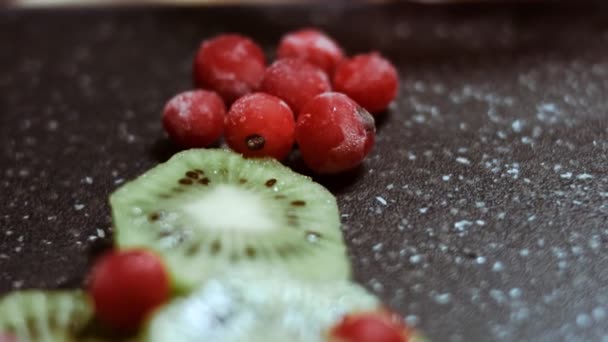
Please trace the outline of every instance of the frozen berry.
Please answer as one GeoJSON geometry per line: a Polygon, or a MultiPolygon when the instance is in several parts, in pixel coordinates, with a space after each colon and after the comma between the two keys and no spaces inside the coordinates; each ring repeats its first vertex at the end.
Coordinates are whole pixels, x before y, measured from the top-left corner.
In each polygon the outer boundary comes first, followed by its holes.
{"type": "Polygon", "coordinates": [[[297,31],[288,33],[282,38],[277,51],[278,58],[300,58],[324,70],[328,75],[332,75],[336,67],[344,58],[343,52],[339,45],[325,33],[315,29],[304,29],[297,31]]]}
{"type": "Polygon", "coordinates": [[[364,312],[345,316],[330,332],[330,341],[349,342],[407,342],[410,334],[407,329],[400,321],[398,316],[385,312],[364,312]]]}
{"type": "Polygon", "coordinates": [[[280,160],[286,157],[292,149],[294,141],[295,122],[293,113],[285,102],[274,96],[262,93],[254,93],[241,98],[232,105],[225,119],[225,138],[228,145],[234,150],[248,157],[260,157],[269,156],[280,160]]]}
{"type": "Polygon", "coordinates": [[[259,86],[265,71],[265,58],[263,52],[259,46],[249,38],[235,34],[223,34],[202,43],[196,55],[194,62],[194,76],[195,84],[199,87],[216,91],[229,104],[233,102],[240,97],[257,89],[259,86]]]}
{"type": "Polygon", "coordinates": [[[319,68],[305,61],[297,59],[280,59],[276,61],[266,70],[261,86],[261,90],[284,100],[290,107],[297,116],[304,104],[320,93],[326,92],[331,90],[331,84],[326,74],[319,68]]]}
{"type": "Polygon", "coordinates": [[[372,113],[377,113],[386,109],[395,98],[397,94],[398,84],[398,74],[395,68],[388,60],[384,58],[378,53],[374,52],[371,53],[358,55],[340,64],[337,68],[333,78],[333,83],[336,91],[345,93],[362,106],[372,113]]]}
{"type": "Polygon", "coordinates": [[[169,295],[169,279],[168,274],[160,258],[151,251],[135,249],[134,250],[112,251],[102,256],[95,264],[91,272],[89,282],[89,292],[93,299],[96,315],[99,320],[111,328],[121,331],[135,331],[140,324],[149,313],[168,299],[169,295]]]}
{"type": "Polygon", "coordinates": [[[163,111],[162,122],[165,130],[173,142],[183,148],[207,147],[219,139],[223,132],[223,123],[226,111],[225,105],[222,100],[216,93],[203,90],[194,90],[180,93],[167,102],[163,111]]]}
{"type": "Polygon", "coordinates": [[[304,162],[313,170],[319,173],[336,173],[354,168],[359,165],[372,148],[375,140],[375,125],[373,117],[364,109],[346,95],[339,93],[325,93],[315,97],[304,106],[297,121],[296,130],[296,139],[304,162]]]}

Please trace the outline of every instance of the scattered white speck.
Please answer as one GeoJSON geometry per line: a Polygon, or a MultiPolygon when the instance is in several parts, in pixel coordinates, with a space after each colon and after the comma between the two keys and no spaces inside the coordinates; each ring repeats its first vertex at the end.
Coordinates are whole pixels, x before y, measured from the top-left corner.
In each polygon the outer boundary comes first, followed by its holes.
{"type": "Polygon", "coordinates": [[[394,184],[390,183],[392,184],[387,185],[386,188],[388,190],[392,190],[394,188],[394,184]]]}
{"type": "Polygon", "coordinates": [[[454,224],[454,228],[459,231],[463,231],[466,230],[467,227],[472,225],[474,223],[472,222],[467,220],[463,220],[455,223],[454,224]]]}
{"type": "Polygon", "coordinates": [[[75,204],[74,207],[74,209],[78,211],[82,210],[85,206],[84,204],[75,204]]]}
{"type": "Polygon", "coordinates": [[[553,171],[556,172],[557,172],[562,169],[562,166],[559,164],[555,164],[553,168],[553,171]]]}
{"type": "Polygon", "coordinates": [[[387,205],[387,201],[384,198],[380,196],[376,196],[375,199],[381,204],[386,206],[387,205]]]}
{"type": "Polygon", "coordinates": [[[578,314],[576,318],[576,324],[580,327],[586,328],[587,327],[591,326],[592,322],[591,317],[588,315],[584,313],[580,313],[582,314],[578,314]]]}
{"type": "Polygon", "coordinates": [[[12,282],[12,286],[17,289],[21,288],[23,286],[24,282],[23,280],[17,280],[12,282]]]}
{"type": "Polygon", "coordinates": [[[423,207],[425,208],[421,208],[420,207],[419,212],[423,214],[427,213],[427,212],[429,208],[427,207],[423,207]]]}
{"type": "Polygon", "coordinates": [[[499,220],[503,220],[506,216],[506,213],[504,212],[502,212],[498,214],[497,217],[499,220]]]}
{"type": "Polygon", "coordinates": [[[439,304],[444,305],[449,303],[451,299],[451,297],[450,293],[445,293],[441,294],[438,294],[434,296],[435,301],[439,304]]]}
{"type": "Polygon", "coordinates": [[[378,243],[372,247],[372,249],[374,252],[378,252],[382,250],[383,246],[383,243],[378,243]]]}
{"type": "Polygon", "coordinates": [[[84,178],[84,182],[87,184],[92,184],[93,182],[93,178],[88,176],[84,178]]]}
{"type": "Polygon", "coordinates": [[[442,178],[443,181],[449,181],[451,177],[450,175],[443,175],[442,178]]]}
{"type": "Polygon", "coordinates": [[[470,165],[471,164],[470,160],[464,157],[457,157],[456,160],[456,162],[466,165],[470,165]]]}
{"type": "Polygon", "coordinates": [[[571,172],[567,172],[562,174],[561,173],[560,178],[565,179],[569,179],[571,178],[573,174],[571,172]]]}
{"type": "Polygon", "coordinates": [[[417,159],[416,155],[410,152],[408,152],[408,159],[411,161],[413,161],[417,159]]]}
{"type": "Polygon", "coordinates": [[[491,289],[489,292],[490,296],[498,303],[502,303],[506,301],[506,297],[502,291],[498,289],[491,289]]]}
{"type": "Polygon", "coordinates": [[[379,281],[375,279],[371,279],[370,283],[373,291],[378,292],[382,292],[384,288],[384,286],[379,281]]]}
{"type": "Polygon", "coordinates": [[[591,314],[594,320],[595,319],[596,321],[600,321],[605,319],[606,317],[606,310],[602,307],[597,307],[593,309],[591,314]]]}
{"type": "Polygon", "coordinates": [[[58,216],[48,216],[47,219],[49,221],[55,220],[57,217],[58,216]]]}
{"type": "Polygon", "coordinates": [[[579,174],[576,178],[579,180],[583,180],[592,179],[593,177],[592,175],[587,173],[582,173],[584,174],[579,174]]]}
{"type": "Polygon", "coordinates": [[[97,229],[97,236],[100,238],[105,238],[106,234],[105,236],[105,231],[101,229],[97,229]]]}
{"type": "Polygon", "coordinates": [[[484,208],[486,206],[485,202],[481,201],[479,201],[475,202],[476,209],[477,208],[484,208]]]}
{"type": "Polygon", "coordinates": [[[521,297],[522,291],[521,289],[517,288],[512,288],[509,292],[509,296],[512,298],[517,298],[521,297]]]}
{"type": "Polygon", "coordinates": [[[414,327],[418,325],[419,321],[419,317],[415,315],[407,315],[405,318],[406,325],[409,326],[414,327]]]}
{"type": "Polygon", "coordinates": [[[480,226],[481,226],[485,225],[485,221],[483,220],[476,220],[475,223],[480,226]]]}
{"type": "Polygon", "coordinates": [[[523,257],[524,257],[528,256],[530,252],[529,249],[525,248],[521,250],[520,249],[519,255],[523,257]]]}
{"type": "Polygon", "coordinates": [[[419,263],[422,259],[422,256],[420,255],[411,255],[409,259],[410,263],[415,264],[419,263]]]}
{"type": "Polygon", "coordinates": [[[516,120],[512,122],[511,127],[513,131],[518,133],[522,131],[524,125],[522,121],[520,120],[516,120]]]}
{"type": "Polygon", "coordinates": [[[115,184],[120,184],[124,182],[125,180],[123,178],[119,178],[115,180],[114,183],[115,184]]]}
{"type": "Polygon", "coordinates": [[[500,272],[500,271],[504,270],[504,264],[499,261],[496,261],[492,267],[492,271],[496,272],[500,272]]]}
{"type": "Polygon", "coordinates": [[[486,258],[482,256],[480,256],[475,259],[475,260],[477,264],[485,264],[486,260],[486,258]]]}
{"type": "Polygon", "coordinates": [[[536,215],[532,215],[530,216],[529,216],[527,220],[530,221],[534,221],[536,219],[536,215]]]}
{"type": "Polygon", "coordinates": [[[59,125],[57,121],[55,120],[50,120],[47,124],[47,129],[50,131],[56,131],[59,125]]]}

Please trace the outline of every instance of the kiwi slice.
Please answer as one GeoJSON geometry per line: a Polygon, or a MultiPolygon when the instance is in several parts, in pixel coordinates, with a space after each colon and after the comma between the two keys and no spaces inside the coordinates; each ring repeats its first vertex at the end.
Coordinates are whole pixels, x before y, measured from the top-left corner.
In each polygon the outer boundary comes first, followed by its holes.
{"type": "Polygon", "coordinates": [[[152,342],[177,341],[187,342],[202,341],[227,342],[237,341],[246,342],[316,342],[323,341],[328,329],[341,319],[345,313],[378,309],[379,301],[359,285],[346,281],[324,282],[313,282],[297,281],[292,278],[273,274],[258,274],[250,270],[248,274],[229,272],[223,276],[210,278],[204,285],[186,297],[177,298],[156,313],[147,324],[143,340],[152,342]]]}
{"type": "Polygon", "coordinates": [[[0,334],[7,334],[14,337],[20,342],[34,341],[39,342],[49,342],[76,341],[79,331],[84,328],[93,316],[92,306],[83,291],[53,291],[25,290],[11,293],[0,299],[0,334]]]}
{"type": "Polygon", "coordinates": [[[114,236],[119,247],[146,247],[154,249],[163,255],[178,289],[189,290],[200,284],[207,276],[238,264],[243,264],[264,269],[286,269],[293,276],[308,280],[324,280],[349,279],[351,272],[340,228],[339,213],[335,198],[324,188],[307,177],[296,173],[273,159],[246,159],[236,153],[221,149],[193,149],[176,154],[168,161],[150,170],[135,180],[126,184],[111,195],[110,199],[116,231],[114,236]]]}

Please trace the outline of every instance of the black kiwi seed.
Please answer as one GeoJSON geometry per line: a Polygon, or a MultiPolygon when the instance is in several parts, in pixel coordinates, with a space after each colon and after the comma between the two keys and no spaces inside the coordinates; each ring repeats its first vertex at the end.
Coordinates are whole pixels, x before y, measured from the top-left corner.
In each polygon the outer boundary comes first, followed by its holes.
{"type": "Polygon", "coordinates": [[[243,184],[247,183],[247,179],[241,178],[240,180],[239,178],[239,183],[242,184],[243,184]]]}
{"type": "Polygon", "coordinates": [[[252,246],[247,246],[245,249],[245,253],[247,257],[251,258],[255,258],[257,253],[255,248],[251,247],[252,246]]]}
{"type": "Polygon", "coordinates": [[[200,249],[200,245],[198,244],[192,244],[186,251],[186,255],[190,256],[194,255],[198,253],[200,249]]]}
{"type": "Polygon", "coordinates": [[[305,206],[306,204],[306,202],[302,200],[294,200],[296,201],[292,201],[291,204],[293,206],[305,206]]]}
{"type": "Polygon", "coordinates": [[[221,244],[218,240],[214,240],[211,245],[211,253],[214,255],[218,254],[221,250],[221,244]]]}
{"type": "Polygon", "coordinates": [[[156,212],[152,212],[154,213],[149,214],[148,219],[152,222],[156,221],[160,218],[160,214],[156,212]]]}
{"type": "Polygon", "coordinates": [[[189,171],[185,173],[186,177],[194,179],[198,179],[200,175],[198,175],[200,174],[194,171],[189,171]]]}
{"type": "Polygon", "coordinates": [[[270,179],[265,182],[265,184],[267,187],[271,187],[275,185],[277,182],[277,180],[273,178],[274,179],[270,179]]]}
{"type": "Polygon", "coordinates": [[[190,185],[194,182],[190,179],[186,178],[183,178],[179,180],[179,183],[183,185],[190,185]]]}
{"type": "Polygon", "coordinates": [[[167,231],[163,230],[158,233],[158,237],[161,238],[163,238],[168,237],[173,235],[173,232],[169,231],[167,231]]]}
{"type": "Polygon", "coordinates": [[[210,182],[209,178],[206,177],[201,179],[197,182],[204,185],[208,185],[210,182]]]}
{"type": "Polygon", "coordinates": [[[193,169],[195,170],[191,170],[201,175],[204,175],[205,173],[203,170],[199,169],[193,169]]]}
{"type": "Polygon", "coordinates": [[[245,138],[245,142],[249,150],[259,150],[263,148],[265,144],[265,140],[262,136],[255,134],[251,135],[250,135],[245,138]]]}

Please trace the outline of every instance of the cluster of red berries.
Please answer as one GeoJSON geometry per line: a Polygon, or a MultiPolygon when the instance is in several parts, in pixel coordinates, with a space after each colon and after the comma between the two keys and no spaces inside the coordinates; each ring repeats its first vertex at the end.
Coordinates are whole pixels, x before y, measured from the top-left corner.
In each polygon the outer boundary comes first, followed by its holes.
{"type": "Polygon", "coordinates": [[[395,67],[378,53],[374,52],[347,58],[338,44],[323,32],[313,29],[305,29],[286,34],[281,40],[277,52],[278,59],[268,67],[262,49],[249,38],[235,34],[224,34],[202,42],[194,60],[193,77],[197,89],[178,94],[166,104],[163,114],[163,126],[174,143],[183,148],[208,147],[223,135],[230,148],[248,157],[273,157],[281,161],[289,154],[296,142],[305,163],[317,173],[335,173],[351,169],[359,165],[372,148],[375,138],[375,122],[373,116],[384,111],[397,95],[398,75],[395,67]]]}

